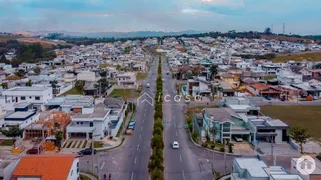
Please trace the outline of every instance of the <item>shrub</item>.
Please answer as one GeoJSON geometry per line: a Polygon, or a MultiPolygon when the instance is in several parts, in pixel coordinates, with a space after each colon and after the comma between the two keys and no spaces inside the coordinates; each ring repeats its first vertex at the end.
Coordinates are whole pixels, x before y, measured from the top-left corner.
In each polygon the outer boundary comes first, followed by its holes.
{"type": "Polygon", "coordinates": [[[229,143],[229,153],[233,153],[233,144],[231,143],[229,143]]]}
{"type": "Polygon", "coordinates": [[[162,131],[163,131],[161,127],[158,127],[154,126],[153,135],[162,135],[162,131]]]}
{"type": "Polygon", "coordinates": [[[220,150],[220,152],[225,152],[225,148],[223,147],[221,147],[220,150]]]}
{"type": "Polygon", "coordinates": [[[320,153],[315,157],[321,161],[321,153],[320,153]]]}
{"type": "Polygon", "coordinates": [[[151,175],[151,179],[154,180],[160,180],[164,179],[163,174],[164,173],[160,170],[156,170],[152,171],[151,175]]]}
{"type": "Polygon", "coordinates": [[[163,149],[164,145],[163,139],[161,135],[157,135],[153,136],[153,137],[151,141],[151,147],[154,148],[163,149]]]}
{"type": "Polygon", "coordinates": [[[157,127],[161,128],[163,130],[164,127],[163,126],[162,121],[159,117],[154,123],[154,128],[157,127]]]}

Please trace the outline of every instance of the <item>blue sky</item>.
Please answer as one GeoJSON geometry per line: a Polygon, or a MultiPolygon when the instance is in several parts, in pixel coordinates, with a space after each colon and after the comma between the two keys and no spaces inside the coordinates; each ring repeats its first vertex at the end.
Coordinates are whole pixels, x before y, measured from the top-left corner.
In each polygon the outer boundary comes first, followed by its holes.
{"type": "Polygon", "coordinates": [[[273,25],[274,32],[281,33],[283,21],[286,25],[286,33],[311,34],[321,34],[321,0],[0,0],[0,31],[10,31],[27,30],[31,31],[48,30],[64,30],[80,32],[127,31],[149,30],[164,31],[166,26],[168,31],[196,30],[213,31],[225,31],[229,30],[244,31],[252,30],[259,31],[263,31],[265,27],[273,25]]]}

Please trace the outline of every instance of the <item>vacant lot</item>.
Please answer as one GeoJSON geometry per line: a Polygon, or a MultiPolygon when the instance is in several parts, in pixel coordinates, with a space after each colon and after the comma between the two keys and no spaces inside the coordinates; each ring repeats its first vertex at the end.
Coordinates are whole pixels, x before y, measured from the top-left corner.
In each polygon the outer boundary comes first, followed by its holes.
{"type": "Polygon", "coordinates": [[[320,125],[321,121],[321,106],[262,106],[261,108],[261,112],[265,115],[270,116],[274,118],[277,118],[285,122],[291,126],[296,126],[301,125],[309,130],[310,135],[316,140],[317,140],[321,141],[320,125]]]}
{"type": "Polygon", "coordinates": [[[139,94],[136,89],[114,89],[110,95],[108,96],[113,97],[122,97],[124,100],[133,99],[137,98],[139,95],[139,94]]]}
{"type": "Polygon", "coordinates": [[[306,61],[316,62],[321,61],[321,52],[307,52],[305,53],[300,53],[288,55],[277,56],[277,57],[271,60],[274,62],[283,62],[291,60],[297,61],[308,60],[306,61]]]}
{"type": "Polygon", "coordinates": [[[83,93],[78,91],[76,88],[73,88],[63,94],[62,95],[62,96],[69,95],[82,95],[83,93]]]}
{"type": "Polygon", "coordinates": [[[137,75],[137,80],[143,80],[147,78],[147,73],[138,72],[137,75]]]}

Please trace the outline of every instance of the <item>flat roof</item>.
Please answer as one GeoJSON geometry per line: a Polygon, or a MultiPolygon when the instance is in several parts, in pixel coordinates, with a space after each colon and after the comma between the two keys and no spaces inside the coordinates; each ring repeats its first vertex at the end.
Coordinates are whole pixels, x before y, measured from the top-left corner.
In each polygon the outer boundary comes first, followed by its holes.
{"type": "Polygon", "coordinates": [[[7,118],[25,118],[33,114],[35,112],[33,111],[18,111],[16,112],[15,112],[11,114],[6,117],[5,116],[5,120],[7,118]]]}
{"type": "Polygon", "coordinates": [[[43,91],[47,89],[47,87],[15,87],[13,88],[7,90],[9,91],[43,91]]]}
{"type": "Polygon", "coordinates": [[[23,102],[21,103],[20,103],[16,105],[15,104],[15,108],[25,108],[30,105],[32,104],[27,102],[23,102]]]}
{"type": "Polygon", "coordinates": [[[95,108],[93,113],[87,114],[77,114],[72,117],[73,119],[80,118],[103,118],[105,117],[107,113],[109,113],[110,110],[109,109],[99,108],[95,108]]]}
{"type": "Polygon", "coordinates": [[[251,106],[249,105],[240,105],[228,104],[228,106],[234,110],[248,110],[246,109],[251,108],[251,106]]]}
{"type": "Polygon", "coordinates": [[[269,177],[268,175],[263,168],[264,168],[268,167],[266,163],[263,161],[259,160],[256,158],[235,158],[236,163],[238,164],[241,169],[246,169],[251,176],[252,177],[263,177],[267,178],[269,177]]]}

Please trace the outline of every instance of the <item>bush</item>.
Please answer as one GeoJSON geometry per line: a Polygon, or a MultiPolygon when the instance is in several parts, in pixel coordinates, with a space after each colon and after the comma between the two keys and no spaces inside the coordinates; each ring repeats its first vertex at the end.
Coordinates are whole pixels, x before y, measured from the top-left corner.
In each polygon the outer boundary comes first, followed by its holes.
{"type": "Polygon", "coordinates": [[[315,157],[321,161],[321,153],[320,153],[315,157]]]}
{"type": "Polygon", "coordinates": [[[153,137],[151,141],[151,147],[154,148],[162,149],[164,148],[164,144],[163,139],[161,135],[157,135],[153,136],[153,137]]]}
{"type": "Polygon", "coordinates": [[[152,171],[151,175],[151,179],[154,180],[163,180],[164,179],[163,174],[164,173],[160,170],[156,170],[152,171]]]}
{"type": "Polygon", "coordinates": [[[225,152],[225,148],[223,147],[221,147],[220,150],[220,152],[225,152]]]}
{"type": "Polygon", "coordinates": [[[155,126],[153,131],[153,135],[162,135],[162,131],[163,131],[161,127],[157,127],[155,126]]]}
{"type": "Polygon", "coordinates": [[[229,143],[229,153],[233,153],[233,144],[231,143],[229,143]]]}

